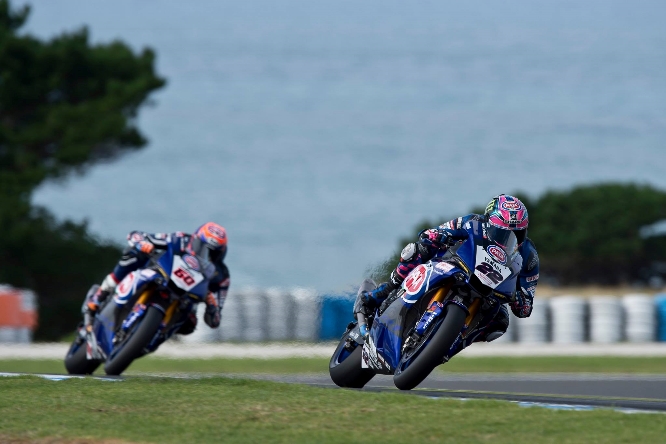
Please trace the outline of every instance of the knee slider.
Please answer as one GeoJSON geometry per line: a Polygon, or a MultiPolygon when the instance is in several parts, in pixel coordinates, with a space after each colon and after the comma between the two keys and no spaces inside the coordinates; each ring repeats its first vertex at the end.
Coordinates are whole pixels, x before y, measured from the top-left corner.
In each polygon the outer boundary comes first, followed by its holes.
{"type": "Polygon", "coordinates": [[[486,338],[486,342],[492,342],[492,341],[497,339],[502,336],[506,332],[502,331],[496,331],[489,333],[486,338]]]}
{"type": "Polygon", "coordinates": [[[509,318],[508,313],[505,306],[502,306],[500,310],[496,316],[494,320],[497,326],[496,331],[501,331],[502,333],[506,332],[509,326],[509,318]]]}
{"type": "Polygon", "coordinates": [[[187,321],[181,325],[176,333],[182,335],[188,335],[194,332],[196,325],[190,321],[189,320],[187,321]]]}

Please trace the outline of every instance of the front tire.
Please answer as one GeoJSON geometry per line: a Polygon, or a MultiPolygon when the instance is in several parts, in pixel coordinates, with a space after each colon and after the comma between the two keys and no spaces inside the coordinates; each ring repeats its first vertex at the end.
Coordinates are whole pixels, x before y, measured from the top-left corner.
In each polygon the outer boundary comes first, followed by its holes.
{"type": "Polygon", "coordinates": [[[450,349],[460,332],[464,324],[467,314],[462,308],[455,304],[448,304],[445,317],[439,328],[434,334],[431,340],[424,348],[403,371],[404,357],[399,364],[394,375],[394,383],[397,388],[401,390],[411,390],[423,381],[432,371],[436,367],[441,364],[445,355],[450,349]]]}
{"type": "Polygon", "coordinates": [[[163,312],[156,308],[151,306],[147,310],[145,315],[134,332],[129,338],[122,349],[112,358],[108,359],[105,365],[105,372],[109,375],[119,375],[138,357],[139,357],[144,349],[150,342],[159,328],[164,316],[163,312]]]}
{"type": "Polygon", "coordinates": [[[375,372],[371,369],[361,367],[362,356],[362,345],[358,345],[351,353],[345,348],[346,340],[349,335],[348,331],[342,338],[329,363],[329,373],[332,380],[335,384],[341,387],[354,388],[362,388],[375,376],[375,372]]]}
{"type": "Polygon", "coordinates": [[[72,343],[65,357],[64,364],[68,374],[80,374],[82,375],[91,374],[98,368],[101,363],[101,360],[88,360],[86,357],[86,349],[87,345],[85,341],[82,341],[80,337],[77,337],[72,343]]]}

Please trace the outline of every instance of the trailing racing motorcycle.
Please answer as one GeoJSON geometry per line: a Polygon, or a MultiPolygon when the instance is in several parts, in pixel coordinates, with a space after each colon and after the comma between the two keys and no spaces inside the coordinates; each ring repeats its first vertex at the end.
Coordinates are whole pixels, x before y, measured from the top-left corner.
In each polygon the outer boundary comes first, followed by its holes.
{"type": "MultiPolygon", "coordinates": [[[[108,297],[100,306],[98,313],[93,322],[91,334],[87,334],[85,318],[77,327],[77,334],[65,357],[65,367],[70,374],[92,374],[103,361],[105,372],[110,375],[119,375],[136,359],[154,351],[175,333],[185,321],[194,304],[204,301],[208,291],[209,280],[214,276],[215,267],[208,258],[206,248],[199,252],[184,249],[180,239],[172,239],[168,244],[164,253],[152,259],[147,266],[128,275],[117,286],[112,297],[108,297]]],[[[85,306],[99,286],[95,285],[88,292],[82,308],[85,317],[85,306]]]]}
{"type": "MultiPolygon", "coordinates": [[[[503,303],[512,301],[515,295],[516,281],[522,266],[522,258],[518,251],[517,239],[513,232],[507,230],[501,239],[490,239],[479,222],[472,220],[468,238],[455,244],[429,261],[416,267],[405,279],[400,289],[394,291],[370,317],[358,312],[356,321],[349,324],[329,363],[329,372],[334,383],[342,387],[362,388],[377,374],[393,375],[394,384],[401,390],[411,390],[424,380],[436,366],[444,363],[474,339],[476,333],[490,322],[503,303]],[[362,324],[369,326],[369,335],[365,338],[359,333],[362,324]]],[[[359,303],[361,292],[373,290],[377,285],[368,278],[360,287],[356,303],[359,303]]]]}

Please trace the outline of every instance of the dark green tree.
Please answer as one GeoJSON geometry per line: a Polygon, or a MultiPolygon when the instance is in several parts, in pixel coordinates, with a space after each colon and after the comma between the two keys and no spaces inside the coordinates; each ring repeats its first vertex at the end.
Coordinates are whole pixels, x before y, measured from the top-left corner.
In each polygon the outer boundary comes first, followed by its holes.
{"type": "Polygon", "coordinates": [[[618,284],[645,280],[654,264],[666,259],[666,250],[656,251],[651,246],[663,242],[663,236],[645,237],[643,233],[645,228],[666,219],[666,193],[646,185],[608,183],[588,186],[580,186],[568,191],[553,191],[545,193],[528,208],[530,213],[530,225],[529,236],[536,242],[545,276],[553,277],[562,284],[579,283],[618,284]]]}
{"type": "Polygon", "coordinates": [[[63,178],[72,173],[82,173],[94,163],[114,159],[127,152],[141,148],[147,142],[136,126],[137,113],[152,92],[166,84],[154,71],[154,53],[148,48],[137,54],[121,42],[91,46],[86,28],[45,41],[18,32],[29,16],[29,7],[13,9],[8,0],[0,0],[0,234],[0,282],[33,289],[39,295],[40,321],[37,337],[41,339],[55,339],[75,326],[81,301],[89,285],[102,277],[113,265],[119,253],[118,247],[101,241],[88,233],[86,226],[69,222],[59,223],[46,210],[31,206],[32,191],[45,181],[63,178]]]}

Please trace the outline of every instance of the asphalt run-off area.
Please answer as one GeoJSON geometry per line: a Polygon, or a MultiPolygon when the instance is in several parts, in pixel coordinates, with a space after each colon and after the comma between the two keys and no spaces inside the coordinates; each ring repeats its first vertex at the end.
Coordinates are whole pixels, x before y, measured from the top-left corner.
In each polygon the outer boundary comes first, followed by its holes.
{"type": "MultiPolygon", "coordinates": [[[[391,376],[378,375],[362,390],[374,392],[396,392],[433,398],[490,399],[513,401],[525,406],[538,406],[550,408],[571,408],[576,409],[611,408],[629,412],[639,411],[666,412],[666,375],[607,374],[599,373],[513,373],[509,374],[487,373],[434,373],[413,391],[401,392],[394,387],[391,376]]],[[[203,344],[195,346],[190,345],[166,344],[155,355],[167,358],[237,357],[270,358],[297,356],[329,357],[336,344],[313,345],[293,344],[252,345],[248,344],[203,344]]],[[[491,348],[489,343],[486,347],[471,348],[464,354],[470,356],[666,356],[666,346],[659,344],[624,344],[611,346],[584,344],[573,346],[514,346],[499,344],[491,348]]],[[[154,375],[158,377],[198,378],[209,376],[226,376],[262,379],[285,383],[295,383],[337,389],[326,373],[284,375],[272,374],[162,375],[154,375]]],[[[0,359],[22,358],[30,359],[63,357],[67,346],[62,344],[44,344],[28,346],[0,346],[0,359]]],[[[54,380],[61,380],[68,377],[61,375],[39,375],[54,380]]],[[[118,381],[124,378],[103,377],[99,379],[118,381]]],[[[2,373],[0,376],[13,376],[17,373],[2,373]]]]}

